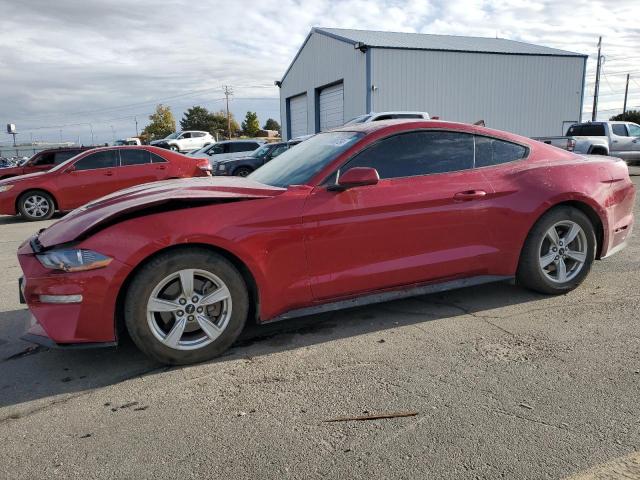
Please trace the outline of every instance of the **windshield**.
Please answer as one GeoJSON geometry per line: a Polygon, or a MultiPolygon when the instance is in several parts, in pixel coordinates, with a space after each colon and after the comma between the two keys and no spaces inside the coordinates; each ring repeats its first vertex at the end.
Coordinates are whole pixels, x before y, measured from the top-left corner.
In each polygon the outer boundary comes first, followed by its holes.
{"type": "Polygon", "coordinates": [[[59,164],[53,168],[48,171],[52,172],[61,170],[74,161],[78,155],[85,153],[86,152],[82,151],[65,161],[59,164]]]}
{"type": "Polygon", "coordinates": [[[256,158],[262,157],[262,156],[266,155],[270,148],[269,144],[264,146],[260,147],[252,152],[250,156],[256,158]]]}
{"type": "Polygon", "coordinates": [[[364,123],[372,116],[369,115],[363,115],[354,118],[343,125],[353,125],[357,124],[364,123]]]}
{"type": "Polygon", "coordinates": [[[166,140],[171,139],[175,139],[183,132],[175,132],[171,134],[164,138],[166,140]]]}
{"type": "Polygon", "coordinates": [[[330,132],[317,135],[286,151],[249,175],[250,179],[272,186],[285,188],[291,185],[298,185],[307,184],[313,176],[335,159],[339,155],[358,141],[364,134],[357,132],[330,132]]]}

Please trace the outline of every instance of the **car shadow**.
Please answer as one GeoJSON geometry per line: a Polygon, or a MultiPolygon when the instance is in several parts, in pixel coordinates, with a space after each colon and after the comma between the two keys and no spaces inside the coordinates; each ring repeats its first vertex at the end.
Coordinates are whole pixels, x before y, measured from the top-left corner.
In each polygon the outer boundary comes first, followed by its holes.
{"type": "MultiPolygon", "coordinates": [[[[505,306],[538,301],[547,297],[533,293],[508,282],[491,284],[337,311],[269,324],[247,326],[238,340],[224,355],[207,363],[212,364],[222,363],[241,358],[252,358],[376,332],[383,341],[386,332],[404,326],[437,321],[466,314],[472,314],[505,306]]],[[[153,362],[143,355],[127,337],[115,348],[70,350],[30,347],[0,362],[0,421],[10,418],[17,418],[50,403],[55,403],[65,396],[76,396],[97,388],[112,385],[137,376],[152,375],[168,370],[190,367],[169,367],[153,362]]],[[[4,321],[4,316],[11,312],[0,314],[0,322],[4,321]]]]}
{"type": "Polygon", "coordinates": [[[0,215],[0,225],[12,225],[19,224],[32,223],[35,225],[39,225],[44,222],[56,221],[64,216],[64,213],[56,212],[51,218],[47,220],[37,221],[32,222],[27,220],[20,215],[0,215]]]}

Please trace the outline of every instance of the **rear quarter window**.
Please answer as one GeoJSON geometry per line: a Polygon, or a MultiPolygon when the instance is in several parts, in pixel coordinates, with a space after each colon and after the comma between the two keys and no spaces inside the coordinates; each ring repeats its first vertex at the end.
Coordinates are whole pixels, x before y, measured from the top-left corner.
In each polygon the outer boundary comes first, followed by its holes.
{"type": "Polygon", "coordinates": [[[488,137],[475,136],[475,167],[477,168],[503,164],[519,160],[525,158],[528,152],[527,148],[517,144],[488,137]]]}

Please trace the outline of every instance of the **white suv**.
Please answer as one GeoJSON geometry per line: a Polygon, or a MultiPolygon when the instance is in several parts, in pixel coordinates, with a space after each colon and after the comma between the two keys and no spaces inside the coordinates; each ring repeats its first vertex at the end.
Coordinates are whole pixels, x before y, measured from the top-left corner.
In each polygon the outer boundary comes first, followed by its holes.
{"type": "Polygon", "coordinates": [[[164,148],[179,152],[188,152],[197,150],[209,144],[215,143],[215,139],[207,132],[203,131],[182,131],[180,132],[176,132],[160,140],[152,141],[150,144],[157,147],[164,148]]]}
{"type": "Polygon", "coordinates": [[[376,121],[396,119],[421,119],[428,120],[431,118],[427,112],[399,111],[390,111],[388,112],[374,112],[356,117],[349,121],[344,125],[352,125],[362,123],[367,123],[376,121]]]}

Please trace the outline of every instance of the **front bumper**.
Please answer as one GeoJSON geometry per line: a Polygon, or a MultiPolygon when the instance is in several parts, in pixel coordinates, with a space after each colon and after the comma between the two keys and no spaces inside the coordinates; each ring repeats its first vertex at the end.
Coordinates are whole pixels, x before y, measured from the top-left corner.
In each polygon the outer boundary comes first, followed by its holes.
{"type": "Polygon", "coordinates": [[[15,205],[16,201],[15,196],[11,195],[11,190],[0,193],[0,214],[9,215],[16,215],[16,209],[15,205]]]}
{"type": "Polygon", "coordinates": [[[110,346],[116,343],[116,305],[120,287],[131,270],[129,266],[114,259],[107,267],[89,271],[68,273],[53,271],[44,268],[37,259],[29,242],[25,242],[18,250],[18,258],[25,277],[20,283],[21,300],[27,304],[33,317],[33,326],[27,335],[34,336],[29,341],[50,346],[51,341],[55,344],[65,346],[77,344],[110,346]],[[82,300],[71,303],[58,303],[60,299],[72,299],[80,296],[82,300]]]}

